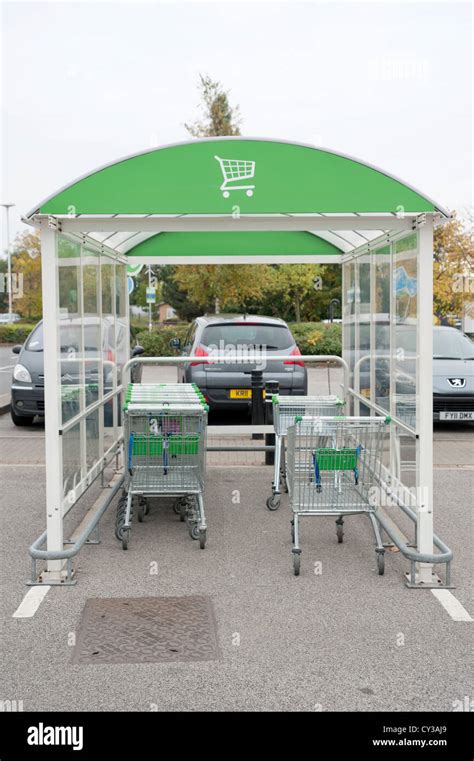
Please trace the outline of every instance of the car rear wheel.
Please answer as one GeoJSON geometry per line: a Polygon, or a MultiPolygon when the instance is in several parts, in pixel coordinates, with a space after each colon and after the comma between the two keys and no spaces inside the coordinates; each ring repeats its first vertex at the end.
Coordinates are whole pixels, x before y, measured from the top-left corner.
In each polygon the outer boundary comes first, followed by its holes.
{"type": "Polygon", "coordinates": [[[12,406],[11,411],[11,418],[13,422],[17,426],[28,426],[33,424],[34,416],[21,416],[17,415],[12,406]]]}

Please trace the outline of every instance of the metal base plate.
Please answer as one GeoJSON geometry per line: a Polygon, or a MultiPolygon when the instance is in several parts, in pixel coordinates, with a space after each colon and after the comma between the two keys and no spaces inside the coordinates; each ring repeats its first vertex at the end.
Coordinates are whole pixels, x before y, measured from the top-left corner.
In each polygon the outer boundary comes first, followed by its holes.
{"type": "Polygon", "coordinates": [[[406,581],[405,584],[408,588],[417,589],[437,589],[441,588],[446,589],[452,589],[456,588],[452,585],[446,585],[439,576],[435,573],[431,574],[432,578],[432,582],[419,581],[419,573],[415,574],[415,584],[411,580],[411,575],[408,571],[405,574],[406,581]]]}
{"type": "Polygon", "coordinates": [[[180,597],[96,598],[86,601],[77,635],[77,642],[72,660],[73,664],[119,663],[151,663],[181,661],[207,661],[220,659],[216,627],[211,599],[204,596],[184,596],[180,597]]]}
{"type": "Polygon", "coordinates": [[[61,578],[58,579],[56,573],[49,575],[47,571],[40,573],[36,581],[31,580],[26,582],[26,586],[73,586],[78,583],[74,577],[75,573],[73,569],[72,573],[72,577],[68,577],[65,570],[61,578]]]}

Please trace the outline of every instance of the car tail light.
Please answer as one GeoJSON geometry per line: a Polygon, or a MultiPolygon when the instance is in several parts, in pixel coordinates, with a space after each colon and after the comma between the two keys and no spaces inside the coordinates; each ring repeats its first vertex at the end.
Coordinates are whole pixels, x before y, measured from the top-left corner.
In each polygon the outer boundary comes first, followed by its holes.
{"type": "MultiPolygon", "coordinates": [[[[288,360],[283,362],[286,365],[297,365],[303,367],[304,367],[304,362],[300,360],[288,360]]],[[[291,352],[291,356],[301,356],[301,353],[297,345],[295,347],[291,352]]]]}
{"type": "MultiPolygon", "coordinates": [[[[208,351],[201,345],[199,345],[196,349],[194,353],[194,356],[203,357],[208,357],[209,355],[208,351]]],[[[191,362],[191,366],[196,366],[201,364],[203,363],[197,362],[191,362]]]]}

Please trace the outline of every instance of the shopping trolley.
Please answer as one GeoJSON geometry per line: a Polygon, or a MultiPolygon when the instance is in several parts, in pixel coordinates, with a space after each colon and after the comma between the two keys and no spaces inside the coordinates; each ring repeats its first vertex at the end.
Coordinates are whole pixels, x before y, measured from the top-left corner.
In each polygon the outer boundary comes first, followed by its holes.
{"type": "Polygon", "coordinates": [[[160,401],[185,401],[190,402],[205,403],[205,397],[199,389],[196,384],[134,384],[130,383],[128,387],[125,396],[125,403],[152,403],[160,401]]]}
{"type": "Polygon", "coordinates": [[[321,396],[285,396],[273,395],[272,400],[273,423],[275,431],[275,443],[274,476],[272,486],[272,493],[266,502],[267,508],[272,511],[277,510],[280,505],[280,486],[282,482],[286,487],[285,458],[285,442],[288,426],[293,424],[296,416],[325,416],[340,415],[343,409],[344,402],[335,395],[321,396]]]}
{"type": "Polygon", "coordinates": [[[416,402],[416,396],[408,394],[401,394],[399,395],[395,395],[395,414],[398,419],[415,430],[416,428],[416,411],[417,407],[416,402]]]}
{"type": "Polygon", "coordinates": [[[342,544],[344,516],[363,513],[367,514],[371,522],[375,538],[378,573],[384,575],[384,547],[376,517],[377,501],[374,497],[373,487],[379,484],[384,434],[390,417],[297,417],[294,424],[287,428],[287,472],[289,495],[293,516],[291,523],[293,546],[293,566],[295,576],[300,574],[301,551],[299,533],[299,519],[304,516],[336,516],[337,541],[342,544]]]}
{"type": "Polygon", "coordinates": [[[190,536],[199,541],[200,547],[204,549],[207,537],[207,531],[202,493],[204,488],[207,417],[208,408],[197,393],[194,399],[186,398],[186,389],[181,399],[170,393],[170,400],[166,399],[166,389],[139,388],[140,384],[133,384],[133,389],[126,390],[128,399],[124,406],[124,444],[126,461],[124,490],[118,506],[116,522],[116,535],[125,550],[129,547],[134,499],[138,504],[138,520],[142,522],[147,512],[148,500],[152,497],[175,497],[174,508],[183,521],[187,520],[190,536]]]}
{"type": "Polygon", "coordinates": [[[232,184],[237,181],[248,180],[254,178],[255,166],[255,161],[245,160],[224,159],[217,156],[213,157],[219,162],[224,180],[220,188],[223,194],[224,198],[228,198],[231,190],[246,190],[246,195],[252,197],[255,185],[232,184]]]}

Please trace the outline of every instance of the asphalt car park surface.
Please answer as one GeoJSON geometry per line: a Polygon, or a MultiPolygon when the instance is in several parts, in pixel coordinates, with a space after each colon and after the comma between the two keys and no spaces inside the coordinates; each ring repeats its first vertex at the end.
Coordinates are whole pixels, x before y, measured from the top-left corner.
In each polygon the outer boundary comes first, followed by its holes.
{"type": "Polygon", "coordinates": [[[10,395],[10,389],[13,369],[17,361],[18,356],[12,353],[12,345],[0,345],[0,408],[3,403],[7,403],[10,395]]]}
{"type": "MultiPolygon", "coordinates": [[[[429,590],[407,590],[402,579],[408,564],[399,553],[387,552],[385,577],[378,577],[369,522],[363,515],[346,519],[344,544],[338,546],[332,518],[305,519],[302,528],[302,576],[293,577],[288,498],[284,495],[280,509],[272,514],[264,507],[271,480],[271,468],[256,464],[215,464],[208,467],[205,495],[209,539],[205,551],[200,551],[166,501],[155,501],[145,523],[134,523],[130,549],[124,553],[114,535],[114,503],[101,522],[101,545],[84,547],[76,562],[77,586],[50,589],[32,618],[13,618],[28,588],[24,584],[30,573],[28,547],[45,527],[44,428],[39,422],[25,429],[15,429],[8,415],[0,417],[2,531],[3,673],[2,699],[22,700],[24,710],[268,710],[449,711],[472,692],[467,666],[470,649],[470,621],[455,621],[429,590]],[[212,599],[221,656],[211,661],[132,664],[72,665],[74,639],[87,598],[176,596],[205,595],[212,599]]],[[[454,551],[453,595],[471,613],[472,551],[469,532],[472,506],[474,426],[436,425],[435,430],[435,530],[454,551]]],[[[96,483],[65,523],[70,531],[100,492],[96,483]]]]}

